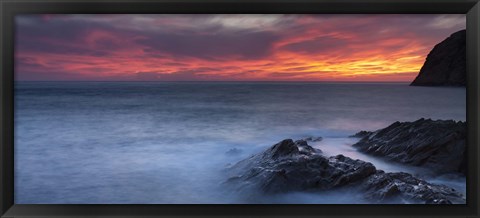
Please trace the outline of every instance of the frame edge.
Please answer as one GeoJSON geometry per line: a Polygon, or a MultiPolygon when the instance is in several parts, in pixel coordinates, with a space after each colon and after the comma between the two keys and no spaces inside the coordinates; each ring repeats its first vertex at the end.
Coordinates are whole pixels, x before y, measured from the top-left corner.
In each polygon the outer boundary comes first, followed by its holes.
{"type": "Polygon", "coordinates": [[[0,0],[0,34],[1,32],[0,41],[0,58],[1,75],[0,86],[0,103],[1,101],[0,116],[1,123],[0,128],[0,170],[0,215],[3,216],[14,205],[13,194],[14,187],[13,180],[13,135],[13,131],[10,127],[13,120],[13,111],[10,105],[13,101],[11,90],[13,81],[13,73],[9,73],[9,68],[13,69],[13,62],[14,58],[7,55],[6,54],[13,52],[13,44],[9,43],[9,40],[13,39],[13,32],[8,32],[6,29],[8,22],[12,21],[10,18],[11,14],[9,9],[6,5],[6,1],[0,0]]]}
{"type": "MultiPolygon", "coordinates": [[[[0,91],[0,99],[2,107],[0,109],[0,121],[2,121],[0,128],[0,139],[1,141],[0,150],[0,216],[3,218],[16,216],[15,213],[5,213],[14,207],[13,194],[13,130],[9,129],[12,122],[13,114],[13,110],[9,109],[9,104],[13,102],[13,93],[9,93],[13,90],[13,74],[8,71],[14,67],[13,57],[5,57],[9,52],[13,52],[13,44],[8,44],[9,40],[14,38],[12,33],[5,31],[6,24],[13,23],[13,21],[9,16],[13,16],[6,3],[11,3],[15,1],[0,0],[0,49],[0,64],[1,68],[0,91]]],[[[476,160],[480,155],[480,150],[478,146],[480,139],[478,132],[480,129],[480,118],[478,115],[480,104],[479,100],[480,94],[480,73],[479,61],[480,47],[480,3],[476,3],[467,13],[467,41],[474,42],[467,47],[467,68],[469,73],[467,75],[467,93],[468,102],[475,103],[467,106],[470,110],[467,114],[467,120],[474,120],[474,123],[470,122],[468,126],[470,144],[476,144],[475,148],[469,152],[469,165],[471,169],[474,162],[476,168],[480,162],[476,160]]],[[[480,175],[477,173],[469,178],[473,186],[478,185],[480,175]]],[[[465,216],[469,218],[479,217],[480,202],[475,201],[476,205],[470,205],[476,207],[474,216],[465,216]]],[[[480,190],[476,187],[476,199],[480,194],[480,190]]],[[[245,216],[249,218],[255,216],[245,216]]],[[[27,2],[21,0],[18,2],[27,2]]],[[[432,4],[436,3],[433,0],[432,4]]]]}
{"type": "Polygon", "coordinates": [[[474,187],[474,190],[467,190],[467,197],[469,201],[472,201],[472,194],[476,195],[473,200],[476,204],[475,206],[474,204],[476,217],[479,217],[479,213],[480,203],[478,199],[480,195],[480,190],[478,187],[479,179],[480,175],[478,171],[480,168],[480,163],[478,159],[480,156],[479,141],[480,143],[480,136],[479,132],[480,128],[480,118],[479,114],[480,108],[480,62],[479,64],[480,55],[480,3],[477,2],[469,11],[467,14],[467,80],[467,109],[468,107],[467,116],[468,136],[467,143],[474,146],[469,146],[468,160],[469,158],[469,172],[475,174],[469,178],[470,187],[474,187]],[[477,172],[472,172],[472,167],[477,169],[477,172]]]}

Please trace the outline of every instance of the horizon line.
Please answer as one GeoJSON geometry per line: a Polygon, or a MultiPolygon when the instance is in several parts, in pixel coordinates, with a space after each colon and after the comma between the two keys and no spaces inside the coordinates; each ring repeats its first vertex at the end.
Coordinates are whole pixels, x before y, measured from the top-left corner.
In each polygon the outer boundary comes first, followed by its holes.
{"type": "Polygon", "coordinates": [[[287,83],[291,82],[292,83],[412,83],[412,81],[317,81],[297,80],[293,81],[273,80],[177,80],[161,81],[155,80],[157,81],[145,80],[14,80],[14,82],[270,82],[287,83]]]}

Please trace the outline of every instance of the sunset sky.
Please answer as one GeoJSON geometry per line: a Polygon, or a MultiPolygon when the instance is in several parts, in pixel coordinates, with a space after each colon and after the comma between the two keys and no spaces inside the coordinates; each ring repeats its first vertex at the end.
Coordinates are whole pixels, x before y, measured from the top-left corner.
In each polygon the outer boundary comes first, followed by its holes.
{"type": "Polygon", "coordinates": [[[459,15],[22,15],[16,17],[16,80],[27,81],[37,80],[52,81],[62,80],[89,81],[412,81],[418,73],[428,53],[434,46],[454,32],[465,28],[465,15],[459,15]]]}

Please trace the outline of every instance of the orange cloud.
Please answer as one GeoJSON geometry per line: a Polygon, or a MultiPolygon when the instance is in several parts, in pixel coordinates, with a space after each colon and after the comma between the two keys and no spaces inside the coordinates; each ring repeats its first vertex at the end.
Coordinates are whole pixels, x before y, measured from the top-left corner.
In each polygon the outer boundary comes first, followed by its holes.
{"type": "Polygon", "coordinates": [[[450,34],[465,27],[465,23],[459,22],[460,15],[450,15],[455,22],[448,22],[448,15],[441,15],[442,22],[450,24],[446,27],[438,24],[439,15],[298,15],[294,16],[268,15],[194,15],[51,15],[46,19],[40,15],[21,16],[16,21],[18,29],[16,43],[16,75],[18,80],[221,80],[270,81],[410,81],[414,79],[431,48],[450,34]]]}

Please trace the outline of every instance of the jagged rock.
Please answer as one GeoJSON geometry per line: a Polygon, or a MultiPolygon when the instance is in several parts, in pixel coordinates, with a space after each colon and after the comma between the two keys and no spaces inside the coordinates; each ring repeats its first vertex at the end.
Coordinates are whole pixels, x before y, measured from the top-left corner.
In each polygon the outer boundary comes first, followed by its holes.
{"type": "Polygon", "coordinates": [[[405,173],[385,173],[377,169],[370,163],[359,160],[355,160],[341,155],[326,157],[318,150],[308,145],[305,140],[294,141],[289,138],[274,145],[263,152],[239,162],[228,169],[231,176],[225,184],[236,186],[239,190],[250,189],[258,190],[266,194],[281,193],[296,191],[306,191],[319,192],[344,187],[352,187],[359,188],[363,193],[365,197],[373,202],[381,202],[386,200],[395,199],[401,202],[405,201],[437,204],[442,203],[462,203],[466,202],[461,194],[446,186],[430,184],[405,173]]]}
{"type": "Polygon", "coordinates": [[[466,173],[466,123],[449,120],[444,121],[440,120],[435,121],[430,119],[420,119],[414,122],[396,122],[385,128],[367,134],[361,133],[357,133],[357,135],[363,135],[362,139],[354,145],[360,151],[378,156],[386,157],[387,159],[406,164],[423,167],[427,168],[437,174],[457,172],[466,173]]]}
{"type": "Polygon", "coordinates": [[[413,203],[438,204],[453,204],[451,203],[461,204],[466,203],[464,199],[460,197],[461,195],[453,189],[444,185],[434,185],[418,179],[407,173],[386,173],[382,171],[378,171],[377,173],[370,177],[362,184],[362,188],[366,191],[366,198],[371,200],[376,203],[382,203],[382,201],[396,199],[402,200],[407,199],[413,203]]]}
{"type": "Polygon", "coordinates": [[[428,55],[425,62],[416,78],[410,85],[416,86],[466,86],[466,30],[462,30],[452,34],[446,39],[435,46],[428,55]]]}
{"type": "Polygon", "coordinates": [[[369,131],[361,131],[359,132],[358,132],[355,134],[349,137],[351,137],[362,138],[371,134],[373,133],[369,131]]]}
{"type": "Polygon", "coordinates": [[[324,139],[322,137],[318,137],[310,136],[312,137],[308,137],[303,140],[309,141],[316,142],[322,141],[324,139]]]}
{"type": "Polygon", "coordinates": [[[229,180],[246,181],[245,185],[252,185],[257,186],[263,191],[269,193],[304,190],[314,188],[324,190],[340,186],[356,178],[364,178],[375,172],[375,168],[372,164],[357,160],[353,160],[340,156],[329,158],[322,156],[320,151],[309,146],[305,141],[301,140],[295,142],[289,138],[274,145],[270,148],[263,152],[241,161],[229,169],[235,175],[229,180]]]}

